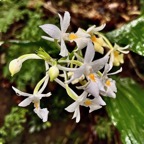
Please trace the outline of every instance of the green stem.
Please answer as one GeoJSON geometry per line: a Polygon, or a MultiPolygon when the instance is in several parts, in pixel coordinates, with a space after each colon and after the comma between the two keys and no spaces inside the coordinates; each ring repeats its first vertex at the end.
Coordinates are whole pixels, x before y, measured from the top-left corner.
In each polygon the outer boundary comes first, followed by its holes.
{"type": "Polygon", "coordinates": [[[38,93],[38,91],[41,86],[47,77],[49,75],[47,75],[39,81],[36,86],[33,93],[34,94],[38,93]]]}
{"type": "Polygon", "coordinates": [[[112,45],[106,37],[100,33],[97,34],[100,35],[105,41],[108,45],[110,49],[113,49],[113,46],[112,45]]]}

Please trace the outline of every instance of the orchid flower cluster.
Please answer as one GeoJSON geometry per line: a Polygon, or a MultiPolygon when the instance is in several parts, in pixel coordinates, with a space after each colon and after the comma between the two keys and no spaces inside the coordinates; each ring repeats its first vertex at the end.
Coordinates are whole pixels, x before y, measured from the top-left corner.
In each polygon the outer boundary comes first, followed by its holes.
{"type": "Polygon", "coordinates": [[[46,122],[48,119],[48,114],[49,112],[47,108],[41,108],[40,104],[40,100],[44,97],[49,97],[53,94],[49,93],[43,94],[43,90],[44,91],[49,81],[54,81],[56,82],[65,89],[69,97],[73,99],[74,102],[72,104],[65,108],[65,110],[71,113],[74,113],[72,118],[76,118],[77,124],[80,120],[80,106],[89,107],[89,112],[99,109],[106,105],[105,101],[101,98],[104,96],[115,98],[117,90],[116,85],[116,81],[108,76],[116,74],[122,71],[122,68],[121,68],[114,72],[110,72],[113,66],[120,66],[124,61],[123,55],[128,53],[128,46],[124,47],[121,47],[116,44],[113,46],[106,37],[99,32],[106,26],[104,24],[98,27],[94,25],[85,30],[81,28],[78,28],[77,32],[72,32],[68,33],[67,30],[70,24],[70,13],[66,11],[63,17],[59,14],[58,15],[60,19],[60,28],[55,25],[51,24],[44,24],[39,27],[49,36],[42,36],[43,39],[57,43],[60,49],[60,58],[56,59],[52,58],[48,53],[41,48],[36,53],[26,54],[21,56],[16,59],[12,60],[9,65],[9,69],[12,76],[20,71],[22,67],[23,62],[29,59],[39,59],[45,61],[45,75],[36,85],[32,94],[27,93],[21,91],[14,87],[12,87],[18,96],[22,96],[26,97],[18,106],[25,107],[32,103],[34,104],[34,111],[43,122],[46,122]],[[69,52],[66,42],[76,44],[71,53],[69,52]],[[72,85],[75,86],[75,92],[71,87],[72,85]],[[101,56],[101,58],[97,58],[98,52],[101,56]],[[80,91],[81,93],[79,96],[76,91],[80,91]]]}

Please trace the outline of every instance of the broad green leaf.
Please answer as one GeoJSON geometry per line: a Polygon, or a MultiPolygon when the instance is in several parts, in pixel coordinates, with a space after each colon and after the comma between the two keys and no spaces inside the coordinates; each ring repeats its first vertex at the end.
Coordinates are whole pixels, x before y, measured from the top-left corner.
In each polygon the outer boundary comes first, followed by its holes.
{"type": "Polygon", "coordinates": [[[111,41],[118,44],[123,46],[128,45],[130,46],[130,50],[140,55],[144,56],[144,16],[142,16],[140,17],[135,20],[134,20],[118,29],[115,30],[106,34],[107,36],[110,40],[111,41]]]}
{"type": "Polygon", "coordinates": [[[107,110],[110,117],[113,123],[118,129],[120,131],[122,142],[125,144],[143,144],[144,142],[144,89],[143,89],[136,83],[132,80],[128,79],[119,79],[121,80],[117,80],[117,89],[118,87],[117,98],[115,99],[106,99],[107,101],[107,110]]]}

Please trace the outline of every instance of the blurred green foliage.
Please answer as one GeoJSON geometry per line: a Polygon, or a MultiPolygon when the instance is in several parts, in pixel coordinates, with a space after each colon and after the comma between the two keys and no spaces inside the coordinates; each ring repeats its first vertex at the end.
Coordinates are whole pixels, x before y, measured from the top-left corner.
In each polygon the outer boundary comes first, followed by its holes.
{"type": "Polygon", "coordinates": [[[30,122],[29,123],[29,133],[40,132],[38,131],[44,130],[51,127],[52,123],[51,125],[51,122],[48,121],[44,123],[41,123],[41,120],[35,115],[34,117],[33,113],[30,113],[30,115],[32,118],[30,122]]]}
{"type": "Polygon", "coordinates": [[[25,15],[26,11],[27,10],[21,11],[20,8],[26,5],[26,1],[21,2],[21,1],[16,0],[12,1],[8,0],[9,1],[0,1],[0,7],[1,11],[0,16],[0,32],[7,32],[8,28],[9,30],[10,25],[14,23],[15,22],[19,21],[19,20],[24,18],[24,13],[25,15]],[[15,4],[16,2],[17,4],[17,5],[15,4]]]}
{"type": "Polygon", "coordinates": [[[95,130],[97,134],[100,139],[106,139],[107,137],[107,143],[111,143],[113,133],[112,129],[112,125],[111,121],[106,118],[100,117],[98,120],[96,125],[95,126],[95,130]]]}
{"type": "Polygon", "coordinates": [[[2,39],[5,43],[5,45],[9,48],[5,50],[3,47],[2,47],[6,53],[6,64],[3,69],[3,73],[5,77],[9,78],[11,82],[15,82],[18,88],[22,89],[21,90],[25,89],[26,85],[29,84],[33,87],[44,73],[44,62],[40,61],[35,62],[31,60],[23,64],[23,67],[20,73],[15,76],[15,77],[11,78],[10,75],[8,68],[9,63],[11,60],[16,58],[24,54],[33,53],[41,47],[42,47],[47,51],[54,56],[58,55],[58,51],[59,50],[55,49],[55,44],[42,39],[41,37],[44,33],[43,32],[39,27],[41,25],[47,23],[57,23],[58,19],[55,17],[51,18],[51,16],[49,19],[43,18],[44,14],[41,8],[43,2],[39,1],[34,6],[32,9],[30,6],[30,1],[28,0],[22,1],[14,0],[12,1],[1,1],[0,4],[1,11],[0,18],[0,30],[2,39]]]}
{"type": "Polygon", "coordinates": [[[0,143],[6,143],[10,142],[17,136],[21,134],[21,133],[24,129],[23,125],[26,121],[26,115],[27,111],[28,110],[17,107],[13,107],[11,111],[8,115],[6,115],[5,119],[4,124],[0,129],[0,143]]]}

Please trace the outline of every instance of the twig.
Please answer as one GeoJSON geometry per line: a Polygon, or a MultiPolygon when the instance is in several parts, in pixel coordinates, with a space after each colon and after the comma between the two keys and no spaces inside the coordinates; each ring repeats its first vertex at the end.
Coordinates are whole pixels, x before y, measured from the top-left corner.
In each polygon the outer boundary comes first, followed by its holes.
{"type": "Polygon", "coordinates": [[[128,59],[129,57],[130,62],[132,65],[137,75],[140,79],[144,81],[144,76],[140,73],[138,67],[137,69],[137,65],[131,55],[132,54],[128,54],[128,59]]]}

